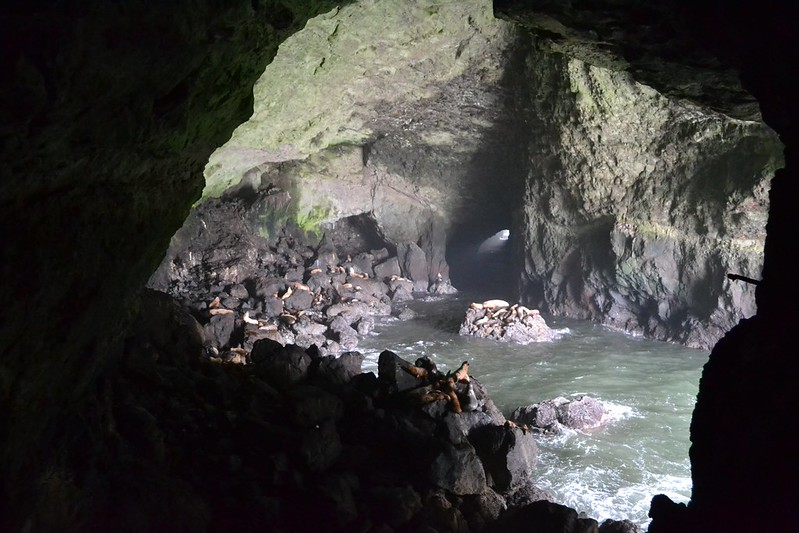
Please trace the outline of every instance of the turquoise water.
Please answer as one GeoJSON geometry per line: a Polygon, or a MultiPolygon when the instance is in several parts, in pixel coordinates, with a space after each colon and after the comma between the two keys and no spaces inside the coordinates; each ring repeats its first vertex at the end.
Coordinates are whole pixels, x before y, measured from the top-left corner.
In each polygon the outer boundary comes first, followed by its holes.
{"type": "Polygon", "coordinates": [[[408,305],[418,313],[417,319],[405,322],[390,319],[377,324],[374,334],[361,342],[358,349],[367,356],[363,369],[376,371],[377,355],[386,348],[411,361],[422,355],[430,356],[441,370],[455,369],[464,359],[471,363],[470,373],[482,382],[497,405],[508,416],[516,407],[562,396],[569,398],[588,395],[600,400],[610,411],[607,423],[588,432],[570,431],[555,437],[536,436],[539,452],[535,475],[537,484],[553,492],[557,501],[597,519],[629,519],[645,527],[648,523],[647,511],[653,494],[664,493],[677,502],[687,502],[690,496],[689,426],[702,368],[709,353],[629,336],[592,323],[544,317],[550,326],[563,331],[563,337],[555,342],[521,346],[460,336],[456,332],[469,302],[468,297],[460,296],[432,302],[413,301],[408,305]]]}

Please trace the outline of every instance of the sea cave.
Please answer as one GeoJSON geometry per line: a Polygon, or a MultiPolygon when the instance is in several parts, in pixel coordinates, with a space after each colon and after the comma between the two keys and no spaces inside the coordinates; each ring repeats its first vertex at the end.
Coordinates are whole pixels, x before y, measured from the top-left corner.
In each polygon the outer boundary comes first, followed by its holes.
{"type": "MultiPolygon", "coordinates": [[[[788,507],[799,492],[792,437],[797,370],[790,334],[799,317],[795,281],[797,105],[791,90],[799,73],[790,20],[780,2],[553,2],[513,0],[195,1],[158,5],[135,1],[12,3],[2,17],[1,225],[3,240],[0,375],[3,531],[506,531],[631,532],[793,531],[788,507]],[[645,518],[601,520],[574,509],[537,474],[558,477],[558,470],[535,468],[538,455],[549,458],[547,408],[573,421],[599,410],[590,397],[561,398],[554,382],[550,400],[526,407],[494,383],[524,375],[526,361],[559,361],[562,374],[580,380],[594,357],[574,353],[603,339],[612,333],[615,350],[666,350],[669,364],[617,372],[619,390],[649,387],[647,376],[663,372],[688,383],[690,486],[684,502],[644,486],[645,518]],[[446,356],[428,352],[432,342],[451,346],[446,356]]],[[[620,444],[649,452],[636,433],[620,444]]]]}

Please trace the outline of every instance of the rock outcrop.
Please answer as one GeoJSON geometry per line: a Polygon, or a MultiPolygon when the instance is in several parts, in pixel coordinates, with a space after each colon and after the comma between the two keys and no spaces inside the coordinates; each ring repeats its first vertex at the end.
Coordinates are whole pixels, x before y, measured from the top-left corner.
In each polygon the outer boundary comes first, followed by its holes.
{"type": "Polygon", "coordinates": [[[579,430],[591,429],[600,426],[608,412],[599,401],[588,396],[582,396],[574,401],[560,397],[515,409],[511,417],[514,422],[543,432],[556,434],[561,433],[563,427],[579,430]]]}
{"type": "MultiPolygon", "coordinates": [[[[103,399],[110,409],[107,429],[118,444],[114,460],[101,456],[102,443],[88,443],[80,462],[94,496],[84,501],[76,518],[104,530],[132,524],[145,531],[183,528],[190,531],[262,530],[264,524],[285,531],[309,531],[309,519],[331,531],[344,531],[395,528],[418,531],[431,526],[440,531],[494,531],[508,513],[521,512],[549,495],[535,486],[536,445],[532,434],[505,422],[483,386],[469,371],[468,362],[455,371],[441,374],[425,356],[413,364],[386,350],[380,356],[378,375],[361,372],[362,355],[354,353],[323,357],[316,351],[263,339],[256,342],[247,366],[206,359],[201,327],[188,311],[163,292],[145,290],[143,310],[127,343],[122,367],[106,381],[103,399]]],[[[528,526],[569,523],[567,515],[528,520],[528,526]]],[[[77,490],[69,479],[53,479],[64,490],[77,490]]]]}
{"type": "Polygon", "coordinates": [[[469,335],[484,338],[521,344],[527,344],[533,342],[549,342],[561,337],[559,333],[548,326],[538,310],[530,309],[518,304],[511,305],[503,300],[489,300],[484,302],[471,304],[459,329],[459,335],[469,335]]]}
{"type": "MultiPolygon", "coordinates": [[[[251,85],[284,39],[314,15],[331,11],[333,1],[146,2],[9,2],[1,21],[0,227],[3,231],[2,292],[8,303],[0,312],[0,439],[3,485],[0,530],[76,530],[96,525],[145,531],[160,516],[176,529],[204,529],[208,510],[184,485],[170,485],[163,468],[171,466],[192,477],[211,429],[219,449],[209,499],[239,511],[239,496],[254,497],[266,512],[252,521],[253,528],[272,518],[273,495],[248,493],[249,478],[227,476],[240,462],[229,450],[244,441],[279,443],[281,434],[230,412],[272,408],[273,393],[256,381],[245,386],[261,399],[243,405],[241,390],[221,398],[226,409],[197,409],[202,397],[224,394],[209,366],[174,371],[163,343],[150,344],[143,359],[120,357],[131,352],[129,325],[141,306],[140,291],[203,188],[202,166],[251,110],[251,85]],[[179,421],[151,405],[159,386],[169,387],[165,400],[179,421]],[[163,454],[169,438],[191,435],[177,456],[163,454]],[[108,509],[110,514],[87,518],[91,506],[108,509]],[[137,370],[155,363],[167,365],[156,372],[137,370]],[[119,379],[136,385],[118,389],[119,379]],[[234,420],[239,432],[227,431],[234,420]]],[[[797,389],[794,341],[785,333],[797,329],[799,286],[795,281],[799,130],[798,70],[790,16],[775,2],[540,2],[533,12],[527,2],[496,0],[497,14],[512,5],[514,20],[526,25],[525,14],[541,22],[538,36],[591,63],[597,50],[601,67],[620,68],[665,94],[692,99],[743,120],[757,118],[754,102],[786,146],[786,166],[770,182],[768,227],[763,273],[738,272],[757,279],[758,317],[737,325],[728,342],[719,344],[703,377],[693,430],[694,500],[680,527],[659,531],[793,530],[784,513],[795,501],[796,458],[790,449],[793,414],[771,407],[790,406],[784,394],[797,389]],[[741,395],[741,383],[757,383],[778,423],[756,439],[740,439],[740,427],[727,413],[751,413],[751,397],[741,395]],[[740,471],[740,457],[767,457],[748,470],[740,471]],[[753,498],[751,487],[768,488],[762,499],[753,498]]],[[[516,212],[526,164],[519,161],[527,145],[522,107],[507,107],[506,71],[492,63],[457,79],[433,99],[425,93],[393,115],[377,113],[393,126],[358,150],[376,169],[381,191],[398,190],[416,207],[420,197],[432,200],[436,177],[466,177],[466,195],[445,189],[441,196],[456,195],[464,209],[463,227],[486,229],[493,215],[506,228],[516,212]],[[450,115],[459,116],[471,142],[453,145],[479,147],[465,158],[447,149],[447,140],[459,132],[434,126],[450,115]],[[403,167],[422,177],[410,184],[396,177],[403,167]],[[428,152],[452,165],[426,165],[428,152]],[[484,198],[498,198],[503,202],[479,209],[484,198]],[[481,90],[483,78],[496,90],[481,90]]],[[[471,515],[467,497],[460,506],[436,493],[419,498],[404,488],[376,491],[369,502],[382,518],[391,501],[403,502],[388,523],[401,524],[423,503],[426,522],[459,529],[463,517],[491,517],[502,505],[489,493],[476,496],[484,505],[471,515]]],[[[470,30],[490,17],[490,3],[483,2],[482,20],[463,13],[425,35],[438,47],[439,30],[457,29],[462,38],[445,50],[448,59],[481,56],[518,61],[469,46],[492,32],[470,30]]],[[[254,458],[293,495],[304,494],[303,480],[284,468],[285,450],[257,450],[254,458]]],[[[352,480],[333,476],[318,488],[335,505],[330,524],[353,515],[352,480]]],[[[307,444],[293,461],[307,461],[313,450],[330,451],[314,468],[323,468],[339,450],[329,419],[318,428],[307,428],[307,444]]],[[[699,189],[675,191],[676,203],[699,209],[707,200],[699,194],[719,176],[712,172],[699,189]]],[[[438,69],[426,54],[398,79],[429,78],[438,69]]],[[[432,219],[408,208],[385,224],[396,229],[432,219]]],[[[195,327],[188,325],[177,333],[161,330],[161,339],[176,335],[197,350],[195,327]]],[[[436,21],[424,7],[466,6],[467,2],[430,3],[415,12],[436,21]]],[[[329,58],[322,53],[311,59],[322,75],[329,58]]],[[[344,32],[320,31],[320,45],[344,32]]],[[[316,222],[323,213],[310,210],[300,220],[316,222]]],[[[222,337],[230,326],[223,319],[213,330],[222,337]]],[[[299,128],[315,126],[312,116],[299,119],[299,128]]],[[[381,79],[381,87],[394,86],[397,78],[381,79]]],[[[315,28],[331,29],[328,16],[315,28]]],[[[756,194],[753,213],[764,211],[756,194]]],[[[349,91],[325,91],[348,99],[349,91]]],[[[404,20],[390,31],[414,25],[404,20]]],[[[388,422],[381,432],[397,432],[388,422]]]]}
{"type": "Polygon", "coordinates": [[[524,221],[520,230],[524,252],[523,293],[525,303],[548,310],[551,314],[596,320],[625,331],[700,348],[709,348],[736,322],[755,313],[755,287],[727,279],[728,272],[757,278],[761,269],[768,203],[769,179],[782,163],[781,146],[775,134],[760,122],[744,122],[666,98],[622,73],[595,66],[562,55],[535,51],[528,58],[525,77],[529,83],[532,135],[529,148],[530,168],[525,194],[524,221]]]}

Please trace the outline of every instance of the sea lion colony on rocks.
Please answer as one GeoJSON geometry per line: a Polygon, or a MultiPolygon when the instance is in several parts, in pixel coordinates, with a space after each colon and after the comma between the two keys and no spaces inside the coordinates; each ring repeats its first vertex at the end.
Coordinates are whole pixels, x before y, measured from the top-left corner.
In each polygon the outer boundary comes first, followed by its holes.
{"type": "Polygon", "coordinates": [[[526,344],[533,342],[553,341],[560,336],[556,330],[550,329],[537,309],[529,309],[520,304],[510,305],[507,301],[496,299],[478,303],[472,303],[467,311],[459,330],[459,335],[469,335],[497,340],[526,344]]]}
{"type": "MultiPolygon", "coordinates": [[[[398,247],[398,255],[393,255],[385,248],[352,254],[339,254],[326,237],[317,247],[307,246],[285,230],[271,247],[264,241],[255,243],[255,252],[245,250],[239,245],[223,253],[219,251],[189,252],[174,263],[166,274],[170,280],[154,285],[179,299],[203,326],[207,355],[227,361],[247,363],[255,342],[261,339],[271,339],[284,345],[292,343],[307,349],[314,344],[322,355],[335,354],[354,349],[360,336],[368,334],[374,326],[374,317],[392,315],[392,305],[413,299],[415,291],[438,294],[450,294],[456,291],[448,280],[439,276],[431,283],[422,280],[428,277],[424,253],[416,247],[398,247]],[[192,269],[183,265],[194,261],[192,269]]],[[[405,307],[396,313],[400,319],[413,318],[405,307]]]]}
{"type": "Polygon", "coordinates": [[[101,468],[109,475],[95,478],[95,522],[113,529],[117,512],[128,517],[126,495],[148,486],[153,500],[141,517],[140,530],[227,531],[309,531],[309,517],[313,517],[314,530],[345,531],[515,532],[547,527],[571,533],[640,531],[628,521],[597,522],[551,500],[551,496],[535,486],[536,445],[533,434],[508,425],[467,363],[448,373],[439,372],[432,360],[421,356],[414,365],[387,350],[379,356],[378,374],[361,372],[362,355],[354,351],[323,357],[318,350],[262,338],[254,343],[248,366],[205,357],[202,326],[168,294],[146,290],[138,326],[126,343],[126,356],[118,372],[107,377],[104,396],[109,408],[102,427],[119,443],[115,460],[85,453],[87,473],[101,468]],[[458,413],[451,396],[425,397],[444,377],[454,382],[462,412],[458,413]]]}

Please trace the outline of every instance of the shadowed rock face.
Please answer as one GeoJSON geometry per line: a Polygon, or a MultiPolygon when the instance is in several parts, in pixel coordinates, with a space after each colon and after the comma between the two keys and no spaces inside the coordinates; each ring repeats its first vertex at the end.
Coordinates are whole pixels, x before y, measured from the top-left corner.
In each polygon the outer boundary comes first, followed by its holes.
{"type": "Polygon", "coordinates": [[[54,527],[79,511],[52,502],[75,493],[69,488],[83,481],[68,466],[91,452],[89,443],[104,439],[107,411],[97,397],[118,356],[125,328],[137,307],[138,292],[163,257],[171,236],[179,228],[204,186],[202,170],[209,156],[251,112],[253,83],[273,56],[280,41],[303,25],[308,17],[333,8],[334,2],[196,2],[151,3],[134,1],[114,3],[98,2],[13,2],[4,8],[0,31],[0,94],[0,228],[3,254],[0,269],[2,293],[9,303],[0,310],[0,424],[4,509],[14,509],[0,518],[0,529],[33,516],[32,529],[54,527]]]}
{"type": "Polygon", "coordinates": [[[799,69],[799,59],[789,44],[793,32],[780,2],[738,2],[731,4],[712,0],[690,3],[589,2],[541,3],[501,0],[494,3],[498,14],[521,23],[556,49],[568,50],[591,63],[623,69],[664,94],[681,96],[737,118],[757,118],[751,99],[743,90],[757,98],[764,121],[776,131],[785,147],[785,168],[777,171],[770,184],[769,211],[762,278],[757,288],[757,318],[740,322],[714,348],[704,370],[691,427],[692,499],[687,507],[670,505],[665,497],[652,502],[650,532],[689,531],[789,531],[794,527],[785,520],[784,510],[791,508],[799,467],[794,454],[784,448],[797,416],[784,410],[798,384],[793,335],[799,321],[799,286],[795,281],[795,259],[799,243],[793,233],[798,221],[795,202],[799,194],[796,153],[799,148],[799,105],[792,95],[799,69]],[[755,417],[767,430],[749,438],[738,435],[737,421],[755,417]],[[758,399],[757,415],[752,412],[754,397],[758,399]],[[750,492],[756,487],[764,488],[755,496],[750,492]]]}
{"type": "Polygon", "coordinates": [[[530,116],[529,175],[526,185],[523,238],[523,296],[535,307],[545,306],[554,314],[593,319],[623,330],[708,349],[736,322],[755,313],[754,286],[727,280],[726,273],[734,272],[757,278],[761,270],[770,177],[782,162],[781,145],[773,132],[759,122],[742,122],[684,103],[678,103],[635,81],[627,75],[539,49],[530,52],[524,77],[529,87],[530,116]]]}
{"type": "MultiPolygon", "coordinates": [[[[284,38],[301,27],[310,16],[331,10],[333,3],[321,2],[177,2],[165,7],[134,1],[117,3],[13,3],[4,14],[0,58],[2,105],[0,112],[0,228],[3,234],[2,291],[7,303],[0,312],[0,423],[4,513],[1,529],[48,529],[76,523],[83,510],[82,490],[98,479],[91,477],[118,467],[118,449],[128,445],[116,426],[107,385],[115,378],[125,328],[138,306],[138,292],[159,263],[171,238],[204,188],[202,170],[210,155],[250,113],[251,87],[284,38]]],[[[798,73],[789,18],[771,2],[696,2],[685,10],[669,3],[606,2],[536,3],[535,12],[523,2],[502,2],[496,10],[592,65],[623,69],[663,93],[695,101],[737,118],[756,119],[753,95],[765,121],[778,133],[786,148],[786,167],[772,179],[762,283],[758,286],[758,318],[741,324],[715,348],[702,380],[692,431],[693,497],[687,520],[703,532],[736,527],[713,527],[733,508],[749,530],[785,531],[783,511],[793,504],[796,461],[784,447],[796,415],[769,407],[785,400],[780,393],[796,390],[796,367],[787,337],[797,326],[799,287],[794,281],[799,178],[796,169],[799,115],[794,90],[798,73]],[[756,392],[768,392],[768,430],[755,441],[742,437],[729,412],[751,413],[750,398],[739,391],[750,379],[756,392]],[[740,463],[768,458],[741,471],[740,463]],[[763,495],[763,501],[749,498],[753,491],[763,495]]],[[[384,151],[375,140],[375,167],[394,169],[413,159],[393,156],[393,141],[386,136],[384,151]]],[[[153,422],[139,413],[129,422],[133,436],[153,422]]],[[[158,457],[161,450],[155,437],[151,452],[158,457]]],[[[145,495],[153,487],[130,487],[145,495]]],[[[429,147],[447,135],[430,137],[429,147]]]]}

